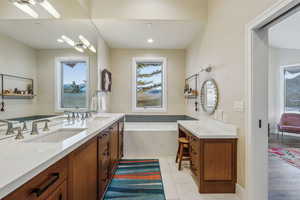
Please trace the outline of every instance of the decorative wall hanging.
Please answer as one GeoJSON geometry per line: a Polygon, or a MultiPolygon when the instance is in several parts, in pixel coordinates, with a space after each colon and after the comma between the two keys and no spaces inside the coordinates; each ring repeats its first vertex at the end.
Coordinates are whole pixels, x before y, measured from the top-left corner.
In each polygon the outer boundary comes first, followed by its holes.
{"type": "Polygon", "coordinates": [[[112,80],[112,76],[111,72],[110,72],[106,69],[104,69],[101,73],[101,87],[102,91],[107,92],[111,92],[112,80]]]}

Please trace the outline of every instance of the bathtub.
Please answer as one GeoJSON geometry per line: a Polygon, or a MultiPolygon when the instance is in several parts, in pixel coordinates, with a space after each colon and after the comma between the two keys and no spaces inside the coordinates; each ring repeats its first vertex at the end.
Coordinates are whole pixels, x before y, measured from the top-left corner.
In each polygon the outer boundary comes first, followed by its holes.
{"type": "Polygon", "coordinates": [[[177,140],[178,136],[177,125],[177,120],[192,120],[194,119],[183,115],[170,115],[166,116],[156,115],[146,115],[148,116],[138,115],[131,116],[126,115],[125,118],[124,146],[124,150],[125,156],[131,157],[150,156],[156,157],[171,156],[175,156],[177,152],[178,144],[177,140]]]}

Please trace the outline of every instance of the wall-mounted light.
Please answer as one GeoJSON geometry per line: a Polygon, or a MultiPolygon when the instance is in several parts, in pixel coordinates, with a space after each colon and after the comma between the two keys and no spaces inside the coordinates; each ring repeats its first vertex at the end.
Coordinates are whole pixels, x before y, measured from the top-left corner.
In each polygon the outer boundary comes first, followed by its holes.
{"type": "Polygon", "coordinates": [[[55,8],[50,4],[48,0],[10,0],[15,6],[27,14],[34,18],[38,18],[39,16],[36,11],[34,11],[32,7],[37,5],[38,4],[44,8],[47,12],[55,18],[60,18],[61,16],[55,8]]]}
{"type": "Polygon", "coordinates": [[[211,72],[212,70],[212,66],[210,65],[207,67],[202,68],[201,67],[200,72],[211,72]]]}

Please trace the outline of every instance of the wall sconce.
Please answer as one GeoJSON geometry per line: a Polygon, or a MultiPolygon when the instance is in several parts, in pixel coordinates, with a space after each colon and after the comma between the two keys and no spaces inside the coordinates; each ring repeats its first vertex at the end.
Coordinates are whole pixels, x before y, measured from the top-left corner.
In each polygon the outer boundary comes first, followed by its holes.
{"type": "Polygon", "coordinates": [[[212,65],[210,65],[207,67],[202,68],[201,67],[200,72],[208,72],[208,73],[212,71],[212,65]]]}

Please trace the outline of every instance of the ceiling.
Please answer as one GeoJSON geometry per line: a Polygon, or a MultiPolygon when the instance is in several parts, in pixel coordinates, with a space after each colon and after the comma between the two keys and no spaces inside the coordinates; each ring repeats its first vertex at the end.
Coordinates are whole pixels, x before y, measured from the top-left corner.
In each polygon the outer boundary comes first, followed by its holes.
{"type": "Polygon", "coordinates": [[[185,49],[192,41],[195,37],[200,32],[202,27],[200,23],[195,21],[157,21],[129,20],[93,20],[95,24],[99,30],[104,39],[111,48],[137,48],[144,49],[142,48],[169,49],[185,49]],[[151,38],[155,41],[150,45],[146,40],[151,38]]]}
{"type": "MultiPolygon", "coordinates": [[[[55,8],[61,15],[62,20],[63,19],[71,19],[69,18],[76,19],[80,19],[89,18],[89,13],[82,6],[82,4],[80,4],[80,0],[48,0],[55,8]]],[[[0,19],[30,19],[32,18],[14,6],[10,1],[11,0],[0,0],[0,19]]],[[[48,14],[41,6],[37,5],[36,5],[34,9],[39,15],[40,20],[41,19],[53,19],[53,17],[48,14]]]]}
{"type": "Polygon", "coordinates": [[[37,49],[44,49],[67,48],[71,47],[65,43],[58,43],[57,39],[63,35],[65,35],[69,37],[75,41],[79,41],[77,37],[81,34],[85,37],[96,47],[97,41],[97,33],[95,28],[92,24],[90,20],[81,20],[76,20],[0,20],[0,33],[6,35],[31,47],[37,49]]]}
{"type": "Polygon", "coordinates": [[[269,33],[269,42],[272,47],[280,48],[295,49],[300,49],[300,25],[299,27],[300,21],[300,12],[297,12],[297,13],[285,19],[279,23],[270,28],[269,33]]]}

